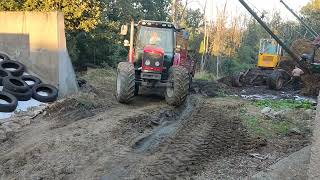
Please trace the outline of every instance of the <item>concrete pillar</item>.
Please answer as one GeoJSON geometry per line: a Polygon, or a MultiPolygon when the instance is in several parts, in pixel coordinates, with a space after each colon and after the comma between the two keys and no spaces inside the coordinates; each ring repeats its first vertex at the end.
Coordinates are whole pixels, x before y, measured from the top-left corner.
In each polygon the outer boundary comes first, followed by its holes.
{"type": "Polygon", "coordinates": [[[58,12],[0,12],[0,20],[1,24],[0,33],[0,52],[5,52],[13,59],[21,62],[26,65],[29,73],[34,74],[41,78],[45,82],[54,85],[58,87],[60,96],[63,97],[77,92],[78,90],[77,84],[73,67],[70,60],[66,46],[64,18],[62,13],[58,12]]]}

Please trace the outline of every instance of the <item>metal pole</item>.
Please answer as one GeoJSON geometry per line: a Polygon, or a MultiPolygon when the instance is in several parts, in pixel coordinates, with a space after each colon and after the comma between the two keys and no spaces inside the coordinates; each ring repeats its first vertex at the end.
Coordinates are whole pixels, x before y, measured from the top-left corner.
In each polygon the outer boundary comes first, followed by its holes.
{"type": "Polygon", "coordinates": [[[296,14],[283,0],[280,0],[281,3],[295,16],[300,22],[309,32],[310,33],[311,33],[314,37],[315,38],[319,36],[317,32],[316,32],[309,26],[303,21],[303,19],[296,14]]]}
{"type": "Polygon", "coordinates": [[[206,39],[207,33],[207,27],[206,14],[207,0],[205,1],[204,12],[205,29],[204,36],[204,41],[203,39],[204,44],[203,42],[204,47],[204,51],[202,55],[201,66],[201,71],[205,70],[204,69],[205,63],[206,56],[205,58],[206,50],[206,43],[207,37],[206,39]]]}
{"type": "Polygon", "coordinates": [[[129,62],[133,63],[134,60],[133,59],[132,52],[133,54],[133,46],[134,42],[133,44],[134,38],[134,20],[131,21],[130,37],[130,42],[129,57],[129,62]]]}

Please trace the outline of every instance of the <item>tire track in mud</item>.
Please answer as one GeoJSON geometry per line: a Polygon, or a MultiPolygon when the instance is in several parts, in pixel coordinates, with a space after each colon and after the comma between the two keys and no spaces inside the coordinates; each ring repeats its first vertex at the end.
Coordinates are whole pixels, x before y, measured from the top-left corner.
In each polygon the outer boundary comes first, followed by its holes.
{"type": "MultiPolygon", "coordinates": [[[[158,114],[154,113],[148,116],[143,117],[140,121],[144,123],[150,122],[150,119],[158,118],[163,119],[161,125],[154,127],[149,124],[146,129],[141,131],[141,127],[139,127],[140,135],[134,134],[135,130],[130,123],[121,125],[121,127],[127,126],[126,130],[131,129],[123,138],[128,141],[125,145],[130,145],[132,149],[123,154],[118,159],[119,164],[111,169],[110,173],[102,179],[108,179],[117,177],[121,179],[174,179],[191,177],[200,173],[205,168],[207,163],[232,154],[244,153],[246,150],[254,148],[256,146],[247,135],[247,131],[243,127],[237,114],[241,106],[241,103],[229,103],[213,102],[206,100],[199,96],[190,96],[184,106],[180,108],[166,108],[158,114]],[[124,170],[119,174],[119,168],[124,170]]],[[[138,119],[142,117],[135,117],[138,119]]]]}
{"type": "Polygon", "coordinates": [[[222,156],[227,156],[232,154],[243,153],[246,149],[251,148],[250,141],[237,116],[233,115],[233,108],[237,109],[236,105],[216,107],[209,103],[206,103],[186,121],[182,125],[175,135],[164,142],[160,146],[158,153],[151,155],[153,161],[144,166],[143,174],[138,175],[143,179],[173,179],[191,177],[198,174],[205,166],[207,162],[216,160],[222,156]]]}

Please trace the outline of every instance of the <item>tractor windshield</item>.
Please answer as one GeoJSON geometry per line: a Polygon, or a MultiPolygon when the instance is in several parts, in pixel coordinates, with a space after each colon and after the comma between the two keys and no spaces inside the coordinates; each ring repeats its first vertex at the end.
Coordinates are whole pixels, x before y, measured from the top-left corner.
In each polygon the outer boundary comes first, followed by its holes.
{"type": "Polygon", "coordinates": [[[163,48],[165,52],[173,52],[174,50],[174,46],[173,48],[174,43],[173,36],[173,31],[172,29],[160,28],[149,27],[141,26],[139,33],[138,31],[137,44],[137,48],[141,50],[146,46],[149,45],[155,45],[155,46],[163,48]]]}

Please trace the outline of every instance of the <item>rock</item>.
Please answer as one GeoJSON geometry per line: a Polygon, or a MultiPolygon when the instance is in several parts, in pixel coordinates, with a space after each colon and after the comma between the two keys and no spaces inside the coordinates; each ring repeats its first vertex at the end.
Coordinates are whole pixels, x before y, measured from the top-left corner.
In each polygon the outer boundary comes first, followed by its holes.
{"type": "Polygon", "coordinates": [[[272,110],[270,107],[266,107],[262,109],[261,112],[261,113],[265,115],[269,114],[272,110]]]}
{"type": "Polygon", "coordinates": [[[297,128],[293,128],[289,130],[288,133],[289,134],[297,134],[298,135],[303,133],[297,128]]]}
{"type": "Polygon", "coordinates": [[[311,117],[314,117],[316,114],[316,110],[310,109],[308,109],[304,112],[307,114],[311,117]]]}
{"type": "Polygon", "coordinates": [[[286,115],[288,111],[286,110],[279,110],[281,111],[273,112],[273,116],[276,117],[274,118],[281,121],[286,119],[286,115]]]}

